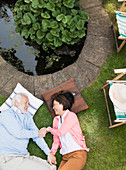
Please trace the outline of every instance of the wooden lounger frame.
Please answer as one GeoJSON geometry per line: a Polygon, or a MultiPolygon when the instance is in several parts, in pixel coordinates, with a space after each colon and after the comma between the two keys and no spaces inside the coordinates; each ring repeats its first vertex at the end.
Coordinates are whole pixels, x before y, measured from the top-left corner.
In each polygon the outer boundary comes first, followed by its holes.
{"type": "MultiPolygon", "coordinates": [[[[112,25],[113,30],[114,34],[115,40],[117,51],[118,54],[122,48],[125,44],[126,42],[126,38],[125,37],[121,37],[119,36],[117,40],[117,34],[115,28],[116,20],[116,16],[115,18],[112,25]],[[122,40],[122,42],[119,47],[118,43],[118,39],[122,40]]],[[[119,11],[121,12],[126,4],[126,0],[118,0],[119,2],[123,2],[121,7],[119,11]]]]}
{"type": "Polygon", "coordinates": [[[114,123],[112,123],[111,115],[109,106],[108,101],[108,97],[106,92],[107,88],[108,86],[109,88],[109,84],[110,82],[113,83],[126,83],[126,80],[118,80],[126,74],[126,69],[115,69],[114,71],[115,73],[119,73],[118,77],[117,75],[113,80],[107,80],[107,84],[106,84],[102,87],[102,91],[103,89],[106,104],[109,121],[109,125],[110,123],[109,128],[119,127],[118,126],[126,124],[126,120],[121,121],[117,120],[114,120],[114,123]]]}

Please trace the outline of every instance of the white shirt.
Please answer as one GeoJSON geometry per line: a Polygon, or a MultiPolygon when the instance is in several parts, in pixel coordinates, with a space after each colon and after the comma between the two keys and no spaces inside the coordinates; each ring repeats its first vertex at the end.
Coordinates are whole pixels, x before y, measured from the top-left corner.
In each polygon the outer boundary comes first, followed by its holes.
{"type": "MultiPolygon", "coordinates": [[[[60,152],[62,155],[75,151],[79,150],[83,150],[83,148],[77,144],[73,137],[72,136],[68,131],[64,136],[60,137],[59,136],[62,147],[60,150],[60,152]]],[[[64,121],[64,119],[68,111],[69,110],[66,110],[62,117],[62,122],[59,115],[58,118],[59,120],[58,125],[58,129],[59,129],[64,121]]]]}

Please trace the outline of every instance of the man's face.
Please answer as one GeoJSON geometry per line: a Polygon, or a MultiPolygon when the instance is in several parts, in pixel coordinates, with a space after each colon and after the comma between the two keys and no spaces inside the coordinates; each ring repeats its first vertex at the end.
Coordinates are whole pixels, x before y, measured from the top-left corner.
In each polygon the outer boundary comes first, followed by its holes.
{"type": "Polygon", "coordinates": [[[27,110],[29,106],[29,100],[27,96],[23,95],[22,94],[20,101],[19,103],[18,101],[18,107],[20,110],[22,114],[26,113],[27,110]]]}

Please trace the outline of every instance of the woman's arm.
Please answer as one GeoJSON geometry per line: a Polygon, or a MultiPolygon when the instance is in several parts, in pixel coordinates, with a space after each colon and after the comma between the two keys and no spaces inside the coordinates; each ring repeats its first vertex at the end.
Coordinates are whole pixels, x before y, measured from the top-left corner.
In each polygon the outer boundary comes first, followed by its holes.
{"type": "Polygon", "coordinates": [[[53,142],[51,150],[52,154],[55,155],[57,151],[57,149],[58,149],[60,145],[60,141],[59,137],[54,135],[53,138],[53,142]]]}
{"type": "Polygon", "coordinates": [[[68,131],[69,133],[69,131],[74,125],[78,123],[78,119],[76,115],[74,113],[70,112],[68,112],[66,116],[62,125],[61,125],[60,129],[56,129],[53,127],[54,128],[49,127],[48,126],[47,131],[51,132],[51,134],[58,136],[62,136],[66,134],[68,131]]]}

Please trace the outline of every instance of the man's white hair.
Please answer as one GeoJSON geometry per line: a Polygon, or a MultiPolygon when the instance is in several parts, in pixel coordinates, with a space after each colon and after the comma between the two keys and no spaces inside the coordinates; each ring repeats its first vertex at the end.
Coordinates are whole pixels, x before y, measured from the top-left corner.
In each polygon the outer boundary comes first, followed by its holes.
{"type": "Polygon", "coordinates": [[[28,98],[28,95],[24,93],[19,93],[15,94],[15,95],[12,100],[12,106],[14,106],[15,102],[15,101],[20,102],[22,96],[27,96],[28,98]]]}

